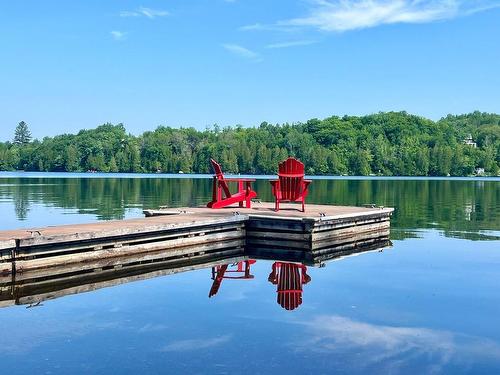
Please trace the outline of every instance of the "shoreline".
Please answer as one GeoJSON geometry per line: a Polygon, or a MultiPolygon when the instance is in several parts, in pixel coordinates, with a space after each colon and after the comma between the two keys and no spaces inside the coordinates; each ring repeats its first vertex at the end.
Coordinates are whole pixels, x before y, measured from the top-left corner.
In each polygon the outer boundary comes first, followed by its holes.
{"type": "MultiPolygon", "coordinates": [[[[0,178],[37,178],[41,177],[46,178],[137,178],[180,179],[209,179],[213,178],[213,174],[184,173],[149,173],[97,172],[93,173],[85,172],[49,172],[27,171],[0,171],[0,178]]],[[[496,181],[500,182],[500,176],[377,176],[361,176],[317,175],[306,175],[306,178],[316,180],[439,180],[462,181],[496,181]]],[[[226,173],[228,177],[246,177],[265,180],[266,179],[274,179],[276,175],[231,174],[226,173]]]]}

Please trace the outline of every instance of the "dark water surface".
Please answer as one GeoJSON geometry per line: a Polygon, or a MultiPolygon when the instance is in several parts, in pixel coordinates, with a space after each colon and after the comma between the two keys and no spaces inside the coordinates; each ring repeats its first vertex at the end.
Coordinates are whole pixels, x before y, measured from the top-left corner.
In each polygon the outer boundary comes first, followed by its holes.
{"type": "MultiPolygon", "coordinates": [[[[13,306],[0,308],[1,371],[6,374],[197,373],[263,373],[315,374],[346,373],[414,374],[431,373],[500,373],[500,181],[496,179],[318,179],[311,184],[310,203],[355,205],[371,203],[395,207],[391,231],[392,247],[330,262],[323,268],[307,267],[293,269],[302,278],[299,304],[282,306],[279,302],[279,273],[293,266],[277,265],[273,274],[273,261],[260,260],[248,266],[252,278],[222,280],[215,295],[208,299],[213,283],[211,267],[148,279],[46,301],[39,307],[13,306]]],[[[0,174],[0,230],[142,216],[142,209],[168,205],[172,207],[198,205],[210,201],[211,189],[209,178],[163,178],[128,176],[121,178],[62,178],[58,175],[0,174]]],[[[257,180],[255,186],[262,200],[272,200],[267,180],[257,180]]]]}

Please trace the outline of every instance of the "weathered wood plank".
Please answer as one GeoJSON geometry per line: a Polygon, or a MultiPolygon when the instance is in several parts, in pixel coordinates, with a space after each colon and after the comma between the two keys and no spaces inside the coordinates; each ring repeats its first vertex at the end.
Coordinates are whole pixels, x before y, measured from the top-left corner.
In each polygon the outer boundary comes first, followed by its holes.
{"type": "Polygon", "coordinates": [[[194,259],[199,255],[213,256],[214,258],[222,255],[233,256],[238,254],[243,256],[244,250],[244,240],[240,239],[224,241],[213,243],[186,247],[178,251],[166,250],[152,251],[137,253],[132,255],[116,257],[108,257],[96,259],[90,259],[84,262],[68,263],[41,268],[24,268],[22,273],[16,273],[16,280],[19,281],[47,277],[55,277],[60,274],[67,274],[87,270],[117,266],[124,268],[140,262],[151,264],[156,262],[165,261],[169,259],[183,259],[183,257],[192,254],[189,259],[194,259]]]}
{"type": "MultiPolygon", "coordinates": [[[[70,242],[66,242],[49,245],[43,245],[24,247],[19,248],[17,252],[17,257],[43,255],[72,252],[76,252],[93,251],[97,245],[103,247],[117,247],[145,242],[158,242],[171,239],[187,237],[200,236],[222,232],[233,231],[243,231],[245,226],[240,222],[235,223],[231,222],[224,225],[219,224],[211,226],[199,226],[188,228],[183,228],[180,230],[175,230],[156,232],[145,232],[138,236],[131,236],[109,237],[104,239],[84,240],[70,242]]],[[[240,234],[244,237],[244,232],[240,234]]]]}
{"type": "Polygon", "coordinates": [[[370,217],[361,217],[356,220],[347,219],[327,220],[322,220],[317,222],[313,230],[314,233],[339,229],[346,227],[355,226],[373,223],[380,222],[390,221],[390,216],[372,216],[370,217]]]}
{"type": "MultiPolygon", "coordinates": [[[[76,241],[101,239],[111,237],[124,237],[124,236],[141,234],[158,232],[183,228],[191,228],[194,226],[202,226],[214,224],[219,225],[223,223],[240,222],[245,222],[245,217],[241,215],[233,215],[235,216],[220,217],[197,220],[193,217],[190,221],[177,223],[156,224],[139,226],[127,227],[125,219],[121,226],[115,226],[102,231],[96,230],[84,232],[78,232],[72,231],[58,234],[46,235],[44,230],[36,231],[41,234],[31,237],[20,238],[19,247],[52,244],[76,241]]],[[[96,224],[97,228],[100,225],[96,224]]]]}
{"type": "Polygon", "coordinates": [[[136,255],[142,252],[149,252],[167,249],[171,249],[172,256],[178,256],[188,253],[190,250],[189,246],[196,245],[201,245],[210,242],[214,242],[237,239],[241,239],[241,234],[236,231],[219,234],[216,234],[199,237],[186,238],[135,245],[118,248],[99,250],[84,253],[60,255],[56,257],[39,258],[32,260],[16,260],[16,272],[26,272],[29,270],[48,268],[61,265],[99,260],[107,258],[117,257],[121,257],[129,255],[136,255]]]}
{"type": "Polygon", "coordinates": [[[251,238],[247,238],[247,248],[256,246],[257,247],[272,247],[281,248],[300,249],[304,251],[310,250],[310,241],[305,241],[283,240],[277,239],[273,240],[269,239],[263,239],[253,238],[249,237],[251,238]]]}
{"type": "Polygon", "coordinates": [[[9,261],[10,262],[0,262],[0,276],[6,275],[10,275],[12,273],[13,263],[9,261]]]}
{"type": "Polygon", "coordinates": [[[248,259],[248,258],[235,256],[209,262],[206,256],[198,259],[198,263],[179,265],[179,261],[168,261],[162,263],[162,267],[173,267],[156,270],[151,270],[151,267],[145,266],[136,269],[134,274],[128,269],[129,274],[122,273],[119,277],[112,277],[112,271],[104,271],[100,273],[89,274],[77,277],[72,277],[56,282],[52,280],[47,283],[24,284],[16,287],[14,293],[18,300],[18,304],[30,304],[74,294],[89,292],[100,289],[137,281],[200,269],[211,267],[222,264],[233,263],[248,259]],[[141,268],[144,272],[140,272],[141,268]]]}
{"type": "Polygon", "coordinates": [[[346,244],[357,244],[366,240],[379,240],[388,239],[390,233],[388,229],[385,231],[379,231],[363,233],[355,236],[346,236],[335,239],[331,239],[327,241],[319,241],[313,242],[310,250],[313,255],[316,250],[324,248],[339,247],[346,244]]]}
{"type": "Polygon", "coordinates": [[[343,236],[354,235],[363,233],[368,232],[380,230],[384,230],[390,227],[390,222],[387,221],[383,222],[377,222],[355,226],[343,227],[339,229],[327,231],[317,232],[312,232],[312,241],[323,241],[331,239],[338,238],[343,236]]]}
{"type": "Polygon", "coordinates": [[[282,240],[305,241],[309,241],[311,238],[311,234],[307,232],[295,232],[289,233],[279,232],[260,230],[247,230],[246,238],[265,239],[272,239],[270,240],[278,239],[282,240]]]}
{"type": "Polygon", "coordinates": [[[303,250],[299,249],[287,248],[271,248],[262,246],[255,245],[248,253],[248,255],[253,258],[259,259],[263,259],[285,261],[304,261],[307,256],[307,252],[303,250]]]}
{"type": "Polygon", "coordinates": [[[341,259],[371,252],[378,252],[383,250],[381,249],[389,248],[393,244],[387,239],[369,239],[355,243],[351,243],[329,248],[325,248],[313,252],[312,260],[304,262],[308,265],[320,266],[325,262],[339,260],[341,259]]]}
{"type": "Polygon", "coordinates": [[[302,221],[295,221],[277,220],[273,222],[269,220],[263,221],[259,221],[255,219],[250,219],[246,224],[247,231],[258,230],[268,230],[281,231],[285,233],[290,232],[302,232],[307,231],[302,221]]]}
{"type": "Polygon", "coordinates": [[[8,240],[0,240],[0,254],[3,250],[7,250],[14,249],[16,246],[16,244],[14,239],[10,239],[8,240]]]}

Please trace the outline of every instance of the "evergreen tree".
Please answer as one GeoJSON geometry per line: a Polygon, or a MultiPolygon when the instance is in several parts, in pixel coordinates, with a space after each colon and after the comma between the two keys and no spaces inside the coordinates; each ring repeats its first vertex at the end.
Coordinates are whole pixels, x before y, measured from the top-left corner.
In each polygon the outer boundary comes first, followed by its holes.
{"type": "Polygon", "coordinates": [[[115,157],[113,156],[112,156],[109,163],[109,172],[118,172],[118,168],[115,157]]]}
{"type": "Polygon", "coordinates": [[[27,124],[24,121],[20,121],[15,130],[15,133],[13,143],[19,145],[24,145],[30,143],[32,138],[31,133],[28,128],[27,124]]]}

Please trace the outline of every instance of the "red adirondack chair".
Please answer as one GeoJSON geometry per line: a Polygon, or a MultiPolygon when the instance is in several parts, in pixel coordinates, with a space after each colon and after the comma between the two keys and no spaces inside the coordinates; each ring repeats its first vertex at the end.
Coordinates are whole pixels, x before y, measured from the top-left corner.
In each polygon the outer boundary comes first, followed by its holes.
{"type": "Polygon", "coordinates": [[[256,260],[248,260],[246,261],[241,261],[236,264],[236,270],[232,269],[228,270],[229,264],[221,265],[212,268],[212,278],[213,282],[211,288],[209,292],[209,298],[217,294],[222,283],[223,279],[253,279],[254,277],[250,272],[250,266],[256,262],[256,260]],[[236,274],[236,276],[226,275],[229,273],[236,274]]]}
{"type": "Polygon", "coordinates": [[[207,207],[212,208],[220,208],[228,206],[235,203],[239,203],[239,207],[243,207],[243,201],[245,204],[246,208],[251,208],[251,199],[256,197],[257,193],[251,189],[251,182],[255,181],[255,179],[243,179],[239,178],[233,179],[229,179],[224,177],[221,167],[214,159],[210,159],[215,175],[213,178],[213,192],[212,201],[207,204],[207,207]],[[237,182],[238,186],[238,192],[233,194],[229,190],[228,182],[237,182]]]}
{"type": "Polygon", "coordinates": [[[278,175],[278,179],[270,181],[272,188],[272,192],[275,198],[275,210],[279,212],[279,206],[280,202],[302,202],[302,212],[305,212],[305,200],[308,193],[308,187],[312,180],[304,180],[304,164],[295,158],[290,157],[279,164],[278,175]]]}
{"type": "Polygon", "coordinates": [[[274,262],[272,266],[272,271],[268,278],[269,282],[277,286],[277,303],[286,310],[294,310],[302,304],[303,285],[304,285],[311,281],[311,277],[307,273],[307,268],[305,265],[285,262],[274,262]]]}

